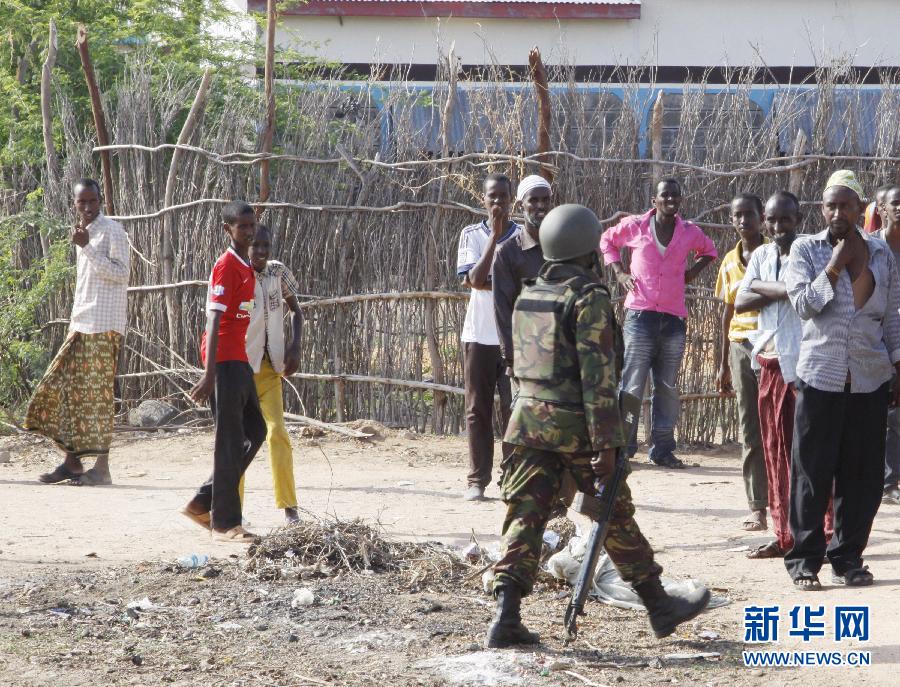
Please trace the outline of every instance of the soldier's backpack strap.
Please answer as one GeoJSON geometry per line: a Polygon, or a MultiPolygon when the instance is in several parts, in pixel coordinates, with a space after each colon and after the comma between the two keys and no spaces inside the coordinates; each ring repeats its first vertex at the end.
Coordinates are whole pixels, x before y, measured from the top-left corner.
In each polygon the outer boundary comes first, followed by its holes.
{"type": "Polygon", "coordinates": [[[562,316],[562,322],[566,323],[566,332],[572,341],[574,341],[575,324],[572,318],[574,307],[578,299],[590,292],[598,289],[604,291],[607,297],[612,297],[608,289],[604,284],[592,280],[585,275],[577,275],[563,282],[572,292],[566,303],[562,316]]]}

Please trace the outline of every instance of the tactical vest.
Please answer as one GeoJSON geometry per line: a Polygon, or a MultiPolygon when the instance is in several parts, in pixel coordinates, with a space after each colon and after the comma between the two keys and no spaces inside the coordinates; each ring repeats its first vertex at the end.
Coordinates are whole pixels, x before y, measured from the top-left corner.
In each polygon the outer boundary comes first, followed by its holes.
{"type": "MultiPolygon", "coordinates": [[[[528,280],[515,304],[513,317],[514,375],[519,386],[519,396],[560,405],[582,407],[581,380],[577,378],[578,358],[576,347],[574,307],[579,298],[593,290],[602,290],[609,298],[609,290],[602,284],[592,280],[588,275],[578,274],[564,281],[549,283],[542,279],[528,280]]],[[[615,333],[617,379],[621,371],[623,350],[621,332],[611,312],[610,316],[615,333]]]]}

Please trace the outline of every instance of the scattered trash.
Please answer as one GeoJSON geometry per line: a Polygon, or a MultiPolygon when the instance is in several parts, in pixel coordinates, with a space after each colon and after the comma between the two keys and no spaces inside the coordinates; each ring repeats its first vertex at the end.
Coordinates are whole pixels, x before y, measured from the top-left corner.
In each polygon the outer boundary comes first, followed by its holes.
{"type": "Polygon", "coordinates": [[[143,662],[142,656],[138,654],[135,654],[130,657],[130,661],[136,666],[141,666],[143,662]]]}
{"type": "Polygon", "coordinates": [[[726,548],[726,552],[746,552],[750,550],[750,547],[746,545],[742,545],[740,546],[735,547],[727,549],[726,548]]]}
{"type": "Polygon", "coordinates": [[[462,557],[472,563],[477,563],[482,557],[482,551],[479,545],[474,542],[470,542],[462,551],[462,557]]]}
{"type": "Polygon", "coordinates": [[[295,589],[291,603],[291,607],[295,609],[302,606],[308,606],[313,604],[315,600],[312,590],[305,588],[295,589]]]}
{"type": "Polygon", "coordinates": [[[715,640],[720,638],[719,634],[713,631],[708,630],[704,630],[698,634],[699,638],[706,640],[715,640]]]}
{"type": "Polygon", "coordinates": [[[144,597],[143,599],[129,602],[126,607],[127,609],[144,611],[153,610],[156,606],[150,601],[148,597],[144,597]]]}
{"type": "Polygon", "coordinates": [[[493,589],[494,573],[493,568],[490,568],[482,574],[482,585],[484,593],[491,593],[493,589]]]}
{"type": "MultiPolygon", "coordinates": [[[[593,585],[590,594],[602,602],[620,608],[634,610],[643,610],[644,606],[632,587],[622,579],[606,552],[602,550],[596,565],[593,585]]],[[[550,574],[559,579],[566,580],[570,585],[574,585],[579,574],[586,544],[585,538],[579,532],[569,540],[567,547],[553,555],[547,560],[546,568],[550,574]]],[[[691,579],[685,580],[675,580],[663,577],[661,582],[668,593],[691,592],[703,586],[699,581],[691,579]]],[[[730,604],[730,599],[714,595],[706,608],[711,609],[730,604]]]]}
{"type": "Polygon", "coordinates": [[[545,530],[543,537],[543,541],[548,547],[552,551],[556,550],[560,543],[561,539],[560,535],[553,531],[549,530],[545,530]]]}
{"type": "Polygon", "coordinates": [[[85,554],[85,557],[92,558],[98,558],[98,554],[95,552],[90,552],[85,554]]]}
{"type": "Polygon", "coordinates": [[[209,560],[209,555],[193,553],[177,558],[176,563],[180,568],[191,569],[199,568],[207,564],[209,560]]]}
{"type": "Polygon", "coordinates": [[[414,482],[410,481],[401,481],[397,482],[397,487],[407,487],[414,486],[414,482]]]}

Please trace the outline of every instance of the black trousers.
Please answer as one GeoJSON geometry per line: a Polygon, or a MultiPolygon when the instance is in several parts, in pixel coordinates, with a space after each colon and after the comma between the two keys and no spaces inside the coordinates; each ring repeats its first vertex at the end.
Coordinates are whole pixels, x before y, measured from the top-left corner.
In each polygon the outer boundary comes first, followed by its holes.
{"type": "Polygon", "coordinates": [[[242,512],[238,488],[242,476],[266,438],[266,426],[259,404],[252,369],[248,363],[239,361],[224,361],[216,364],[216,377],[215,390],[210,400],[215,423],[214,467],[212,475],[199,489],[194,500],[211,511],[212,528],[223,531],[241,524],[242,512]]]}
{"type": "Polygon", "coordinates": [[[843,392],[825,392],[798,380],[791,464],[789,519],[794,545],[785,557],[785,566],[793,579],[805,574],[818,574],[825,554],[836,573],[843,574],[862,565],[862,558],[881,499],[883,486],[885,438],[890,382],[871,393],[850,393],[848,385],[843,392]],[[824,517],[832,491],[834,498],[834,535],[826,550],[824,531],[824,517]]]}
{"type": "MultiPolygon", "coordinates": [[[[464,375],[466,419],[469,453],[469,464],[468,485],[484,488],[490,483],[492,474],[494,445],[493,422],[494,394],[496,390],[500,397],[501,435],[505,430],[510,416],[511,394],[510,378],[505,374],[499,345],[485,345],[472,342],[464,342],[464,375]]],[[[512,449],[504,445],[504,452],[512,449]]]]}

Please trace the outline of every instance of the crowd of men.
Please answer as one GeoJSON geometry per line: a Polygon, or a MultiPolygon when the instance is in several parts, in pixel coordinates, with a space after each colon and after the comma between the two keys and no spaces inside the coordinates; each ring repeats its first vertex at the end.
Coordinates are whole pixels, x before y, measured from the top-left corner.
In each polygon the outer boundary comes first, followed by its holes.
{"type": "MultiPolygon", "coordinates": [[[[498,392],[504,430],[500,484],[507,510],[502,557],[495,567],[497,616],[488,633],[487,646],[501,647],[538,641],[521,623],[519,601],[531,591],[547,519],[578,491],[593,493],[637,451],[637,422],[626,434],[618,406],[620,391],[642,398],[650,381],[649,464],[660,468],[685,469],[675,452],[680,401],[677,380],[685,349],[687,322],[686,286],[718,257],[714,242],[697,225],[681,218],[682,187],[675,178],[656,184],[650,209],[604,230],[592,211],[576,204],[555,207],[552,185],[540,175],[526,176],[515,190],[508,176],[493,173],[483,181],[484,220],[461,230],[456,273],[471,293],[462,334],[469,468],[465,500],[482,500],[493,476],[493,408],[498,392]],[[617,322],[601,259],[625,293],[623,323],[617,322]],[[515,209],[525,218],[522,226],[510,219],[515,209]]],[[[734,391],[739,412],[743,473],[749,513],[741,525],[750,531],[773,529],[774,540],[749,553],[750,558],[782,558],[797,589],[817,591],[824,558],[832,565],[832,584],[866,586],[875,580],[862,558],[879,504],[900,505],[900,275],[900,186],[881,187],[867,212],[862,188],[852,171],[836,171],[821,194],[822,231],[798,238],[803,206],[793,194],[782,190],[765,201],[743,192],[731,202],[731,220],[739,240],[720,263],[715,292],[724,304],[716,386],[722,394],[734,391]]],[[[242,526],[243,474],[263,443],[269,441],[276,500],[288,523],[298,520],[290,442],[283,423],[282,378],[297,371],[302,324],[295,280],[283,263],[270,259],[270,234],[247,203],[232,201],[222,211],[226,248],[212,269],[205,307],[208,320],[199,345],[204,372],[190,394],[195,403],[210,402],[216,426],[212,473],[182,512],[221,541],[248,543],[258,539],[242,526]],[[291,338],[286,340],[282,324],[286,306],[291,314],[291,338]]],[[[26,413],[24,428],[52,438],[64,453],[64,461],[39,481],[92,486],[112,483],[108,460],[114,413],[113,387],[125,325],[131,251],[124,228],[101,212],[100,187],[85,178],[73,186],[77,275],[69,334],[36,389],[26,413]],[[85,456],[96,456],[92,468],[84,470],[85,456]]],[[[652,549],[636,524],[629,488],[623,483],[613,497],[606,551],[646,606],[655,635],[662,638],[707,606],[708,590],[666,593],[652,549]]]]}
{"type": "MultiPolygon", "coordinates": [[[[795,242],[803,216],[800,199],[784,190],[766,200],[741,192],[731,201],[731,221],[739,240],[720,262],[715,291],[724,304],[716,386],[723,395],[734,391],[738,410],[744,483],[749,513],[740,525],[749,532],[773,529],[774,539],[747,554],[750,559],[782,558],[795,585],[802,590],[822,588],[818,576],[824,557],[832,564],[832,583],[863,587],[874,580],[862,557],[879,503],[900,505],[900,411],[896,411],[900,385],[894,386],[900,358],[897,263],[900,258],[900,186],[881,186],[867,211],[864,191],[853,173],[844,169],[833,174],[823,190],[821,215],[826,229],[795,242]]],[[[701,228],[679,216],[683,190],[676,179],[664,179],[656,185],[651,208],[602,231],[596,249],[625,293],[620,388],[641,397],[650,376],[649,465],[682,470],[674,435],[680,407],[677,379],[683,358],[688,314],[684,288],[719,255],[701,228]],[[630,252],[626,269],[622,251],[630,252]]],[[[482,500],[492,476],[494,439],[491,413],[495,391],[500,391],[502,427],[508,427],[508,383],[518,387],[515,309],[523,284],[534,283],[549,259],[541,238],[541,226],[554,204],[551,185],[539,175],[522,179],[515,193],[508,177],[494,173],[485,179],[483,201],[490,220],[465,227],[460,238],[457,274],[472,291],[463,338],[465,345],[466,425],[471,455],[465,500],[482,500]],[[517,208],[525,219],[519,228],[509,218],[517,208]]],[[[518,428],[506,430],[500,481],[504,501],[522,466],[516,448],[518,428]]],[[[630,458],[637,452],[637,424],[622,445],[630,458]]],[[[513,403],[513,417],[522,398],[521,388],[513,403]]]]}

